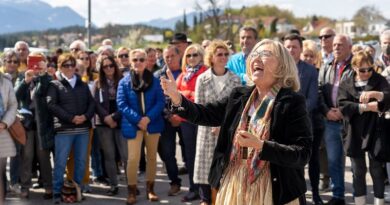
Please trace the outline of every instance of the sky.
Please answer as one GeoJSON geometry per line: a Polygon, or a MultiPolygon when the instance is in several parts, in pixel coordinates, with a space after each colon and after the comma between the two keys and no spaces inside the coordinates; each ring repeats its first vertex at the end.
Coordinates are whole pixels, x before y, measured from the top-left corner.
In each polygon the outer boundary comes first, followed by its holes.
{"type": "MultiPolygon", "coordinates": [[[[91,0],[92,4],[92,22],[100,27],[108,23],[121,24],[130,24],[147,21],[159,18],[165,19],[183,14],[184,8],[187,13],[195,10],[195,0],[91,0]]],[[[351,19],[355,12],[362,7],[367,5],[374,6],[381,11],[386,18],[390,20],[390,0],[219,0],[220,7],[225,8],[228,3],[234,8],[240,8],[243,6],[249,6],[258,4],[263,5],[265,4],[276,5],[280,8],[291,10],[295,16],[300,17],[310,16],[315,14],[340,19],[351,19]]],[[[41,0],[53,6],[69,6],[81,15],[86,18],[88,14],[88,0],[41,0]]],[[[204,9],[207,9],[207,0],[197,0],[200,5],[204,5],[204,9]]]]}

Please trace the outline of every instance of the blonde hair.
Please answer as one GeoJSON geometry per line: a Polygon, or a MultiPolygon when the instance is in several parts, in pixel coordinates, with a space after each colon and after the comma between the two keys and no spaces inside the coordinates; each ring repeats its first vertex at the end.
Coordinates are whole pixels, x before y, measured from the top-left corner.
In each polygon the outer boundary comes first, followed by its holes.
{"type": "Polygon", "coordinates": [[[119,53],[124,50],[125,51],[126,51],[128,55],[130,53],[130,49],[126,47],[119,47],[116,52],[116,58],[119,58],[119,53]]]}
{"type": "Polygon", "coordinates": [[[316,42],[312,40],[304,40],[303,42],[302,53],[307,50],[313,53],[314,55],[314,65],[316,68],[320,68],[321,66],[321,60],[322,58],[321,53],[317,46],[316,42]]]}
{"type": "Polygon", "coordinates": [[[365,63],[367,63],[369,67],[374,66],[374,60],[370,53],[366,51],[361,50],[361,51],[356,52],[353,56],[352,61],[351,59],[351,64],[353,68],[359,67],[363,65],[365,63]]]}
{"type": "Polygon", "coordinates": [[[135,53],[139,53],[144,54],[144,55],[146,59],[147,54],[145,50],[140,48],[135,49],[131,50],[129,54],[130,54],[130,59],[134,57],[135,53]]]}
{"type": "Polygon", "coordinates": [[[201,45],[197,44],[191,44],[191,45],[187,47],[184,53],[182,60],[182,71],[185,72],[186,70],[187,61],[187,57],[186,56],[189,51],[189,50],[194,49],[196,53],[198,53],[200,56],[201,61],[199,62],[203,62],[204,52],[204,50],[201,45]]]}
{"type": "Polygon", "coordinates": [[[217,49],[226,49],[224,50],[229,51],[229,47],[228,46],[224,41],[220,40],[213,40],[210,45],[206,48],[204,60],[204,64],[208,67],[213,67],[212,59],[217,49]]]}
{"type": "Polygon", "coordinates": [[[296,64],[294,60],[285,47],[279,42],[268,39],[264,39],[255,45],[248,57],[246,63],[246,75],[252,84],[252,70],[250,67],[252,61],[254,60],[255,56],[254,54],[257,53],[261,46],[266,45],[271,45],[271,50],[273,54],[277,59],[278,63],[278,67],[274,73],[274,76],[277,82],[284,88],[290,88],[294,91],[298,91],[300,88],[300,84],[298,74],[298,70],[296,64]]]}

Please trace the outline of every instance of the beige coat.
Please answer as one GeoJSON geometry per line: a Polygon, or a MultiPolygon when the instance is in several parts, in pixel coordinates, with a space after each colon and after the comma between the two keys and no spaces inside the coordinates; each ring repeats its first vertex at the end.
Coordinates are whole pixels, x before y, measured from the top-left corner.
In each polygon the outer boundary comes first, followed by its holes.
{"type": "MultiPolygon", "coordinates": [[[[4,115],[1,119],[1,122],[7,124],[7,127],[11,126],[15,119],[17,107],[17,102],[14,91],[13,86],[11,81],[6,78],[5,78],[3,74],[0,74],[0,91],[2,96],[4,109],[5,111],[4,115]]],[[[15,156],[16,152],[15,146],[14,142],[9,133],[7,129],[0,131],[0,158],[15,156]]]]}

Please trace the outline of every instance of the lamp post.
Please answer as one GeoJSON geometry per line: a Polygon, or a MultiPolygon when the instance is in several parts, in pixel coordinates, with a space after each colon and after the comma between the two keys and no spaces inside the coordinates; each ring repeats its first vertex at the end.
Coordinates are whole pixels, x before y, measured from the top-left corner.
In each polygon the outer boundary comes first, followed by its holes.
{"type": "Polygon", "coordinates": [[[87,28],[88,44],[88,48],[91,49],[91,0],[88,0],[88,17],[87,28]]]}

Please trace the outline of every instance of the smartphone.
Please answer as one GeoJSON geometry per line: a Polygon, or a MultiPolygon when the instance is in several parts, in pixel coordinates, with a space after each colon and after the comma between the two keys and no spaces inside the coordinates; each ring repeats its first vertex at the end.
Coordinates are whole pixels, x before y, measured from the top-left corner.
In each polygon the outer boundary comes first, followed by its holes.
{"type": "Polygon", "coordinates": [[[27,63],[28,69],[35,70],[39,68],[39,62],[43,61],[43,57],[41,56],[28,56],[27,63]]]}

